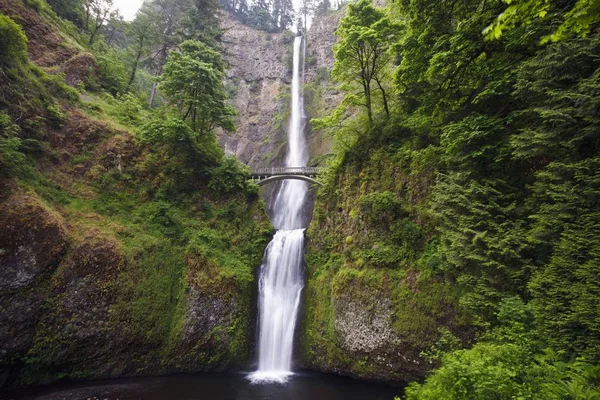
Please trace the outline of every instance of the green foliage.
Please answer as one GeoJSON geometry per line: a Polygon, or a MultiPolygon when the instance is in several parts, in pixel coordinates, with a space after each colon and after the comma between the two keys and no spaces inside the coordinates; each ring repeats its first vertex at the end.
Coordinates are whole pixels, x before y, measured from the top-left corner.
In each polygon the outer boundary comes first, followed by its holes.
{"type": "Polygon", "coordinates": [[[361,213],[364,217],[373,222],[385,222],[389,223],[398,217],[401,209],[401,205],[400,201],[395,194],[389,191],[384,191],[382,192],[372,192],[367,194],[360,199],[361,213]]]}
{"type": "Polygon", "coordinates": [[[250,2],[246,0],[237,1],[235,0],[220,0],[220,4],[222,8],[228,11],[240,21],[245,24],[254,28],[268,32],[282,32],[291,27],[294,21],[295,12],[292,0],[263,0],[256,2],[250,2]]]}
{"type": "Polygon", "coordinates": [[[24,4],[29,7],[36,11],[36,12],[40,12],[43,8],[43,4],[42,0],[24,0],[24,4]]]}
{"type": "Polygon", "coordinates": [[[53,104],[47,107],[46,109],[48,113],[48,117],[50,121],[55,128],[59,128],[63,127],[66,121],[67,117],[61,109],[59,105],[53,104]]]}
{"type": "Polygon", "coordinates": [[[501,304],[498,318],[502,324],[484,340],[478,343],[470,349],[445,352],[436,351],[436,356],[441,356],[442,366],[427,378],[424,384],[411,383],[406,391],[406,400],[427,399],[526,399],[593,399],[600,398],[600,368],[582,360],[564,364],[557,355],[550,350],[542,351],[532,323],[532,314],[530,308],[517,298],[510,298],[501,304]]]}
{"type": "Polygon", "coordinates": [[[125,124],[130,125],[135,125],[139,124],[142,120],[143,113],[143,109],[142,105],[139,100],[134,94],[130,93],[126,93],[118,97],[118,106],[115,111],[115,113],[119,121],[125,124]]]}
{"type": "Polygon", "coordinates": [[[218,167],[223,155],[223,151],[219,146],[213,133],[207,133],[203,135],[191,129],[189,125],[179,118],[166,116],[157,116],[142,126],[140,132],[140,143],[152,145],[158,152],[148,158],[146,168],[150,168],[149,172],[159,170],[168,171],[168,179],[165,180],[163,189],[173,194],[178,190],[189,191],[198,187],[202,180],[210,177],[214,168],[218,167]]]}
{"type": "Polygon", "coordinates": [[[550,41],[558,41],[563,40],[572,35],[582,37],[587,36],[595,25],[600,21],[600,0],[578,0],[566,14],[561,7],[565,7],[557,1],[545,0],[522,0],[512,1],[504,0],[509,5],[498,17],[496,21],[485,29],[484,32],[489,39],[498,39],[502,36],[503,32],[520,24],[530,24],[537,19],[555,19],[561,21],[560,25],[553,32],[553,33],[542,38],[542,43],[546,43],[550,41]]]}
{"type": "Polygon", "coordinates": [[[20,130],[17,125],[13,124],[9,116],[3,113],[0,113],[0,175],[11,174],[17,174],[24,168],[27,160],[25,155],[22,151],[22,142],[19,136],[20,130]]]}
{"type": "Polygon", "coordinates": [[[543,205],[532,217],[536,222],[532,230],[533,240],[547,250],[539,255],[549,257],[546,266],[535,274],[529,285],[534,297],[533,305],[541,330],[550,345],[554,348],[564,350],[568,355],[583,356],[594,362],[600,361],[600,321],[598,317],[598,295],[600,291],[600,213],[597,205],[598,193],[600,193],[600,159],[594,158],[569,165],[558,163],[551,164],[541,175],[535,186],[535,190],[543,205]],[[547,251],[549,243],[554,243],[553,252],[547,251]]]}
{"type": "Polygon", "coordinates": [[[101,87],[106,90],[114,96],[118,95],[126,92],[127,84],[127,73],[124,65],[122,61],[122,55],[116,50],[107,46],[104,43],[100,42],[94,46],[94,53],[97,62],[99,74],[99,83],[101,87]]]}
{"type": "Polygon", "coordinates": [[[235,111],[232,106],[227,103],[227,95],[224,85],[224,63],[220,54],[201,42],[195,41],[185,41],[180,46],[181,51],[172,53],[167,62],[160,80],[160,87],[172,100],[179,107],[183,120],[189,120],[193,130],[198,131],[202,134],[208,134],[218,127],[230,131],[234,129],[234,119],[235,111]]]}
{"type": "MultiPolygon", "coordinates": [[[[600,356],[597,299],[600,292],[598,200],[599,196],[600,106],[597,94],[600,89],[599,39],[597,33],[597,2],[513,1],[509,2],[464,0],[449,2],[427,0],[394,2],[384,10],[371,11],[367,1],[350,6],[346,21],[361,8],[376,21],[383,16],[399,26],[386,72],[395,69],[395,81],[383,80],[397,94],[388,119],[374,112],[373,124],[365,128],[368,112],[356,113],[356,106],[365,106],[365,94],[349,87],[346,101],[329,116],[315,121],[317,128],[336,130],[336,153],[324,178],[327,185],[320,191],[310,232],[313,251],[319,252],[318,264],[372,271],[382,267],[414,273],[418,282],[444,281],[456,291],[458,307],[478,334],[466,339],[453,330],[444,338],[444,326],[432,325],[445,342],[423,355],[441,361],[441,367],[430,375],[424,385],[413,384],[406,392],[411,399],[522,399],[598,398],[597,366],[600,356]],[[493,24],[504,10],[500,40],[486,40],[482,32],[493,24]],[[459,349],[473,337],[479,340],[470,350],[459,349]],[[536,7],[547,7],[547,15],[539,15],[536,7]],[[456,335],[462,344],[451,340],[456,335]]],[[[360,44],[361,19],[345,26],[339,44],[356,32],[355,41],[360,44]]],[[[431,292],[419,291],[425,297],[413,301],[424,308],[436,308],[431,292]]],[[[348,67],[337,72],[361,79],[360,69],[348,67]]],[[[335,53],[339,64],[345,55],[335,53]]]]}
{"type": "Polygon", "coordinates": [[[0,14],[0,67],[5,66],[16,66],[25,63],[27,59],[27,39],[23,31],[19,25],[13,21],[10,17],[0,14]]]}
{"type": "Polygon", "coordinates": [[[56,13],[57,15],[70,21],[74,23],[78,26],[82,25],[84,17],[84,0],[46,0],[50,6],[56,13]]]}
{"type": "Polygon", "coordinates": [[[335,79],[345,84],[342,88],[353,94],[357,87],[361,97],[360,104],[366,107],[370,122],[373,121],[373,108],[372,91],[379,90],[387,116],[390,112],[385,86],[385,80],[392,54],[388,53],[389,45],[394,39],[396,28],[384,12],[374,7],[370,0],[361,0],[354,4],[349,4],[347,13],[341,21],[336,34],[340,39],[334,47],[335,62],[332,74],[335,79]],[[372,87],[377,83],[377,88],[372,87]]]}
{"type": "Polygon", "coordinates": [[[211,177],[208,186],[212,189],[220,193],[228,194],[248,190],[248,168],[243,166],[235,157],[229,156],[224,156],[218,166],[212,170],[211,177]]]}

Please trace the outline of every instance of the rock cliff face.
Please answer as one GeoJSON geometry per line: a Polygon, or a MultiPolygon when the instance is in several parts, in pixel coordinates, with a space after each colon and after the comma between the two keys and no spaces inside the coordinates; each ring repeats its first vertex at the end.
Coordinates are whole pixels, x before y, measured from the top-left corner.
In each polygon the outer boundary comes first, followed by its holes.
{"type": "MultiPolygon", "coordinates": [[[[333,47],[337,41],[335,33],[344,14],[346,9],[332,11],[315,16],[309,29],[306,62],[306,80],[305,97],[307,114],[309,118],[319,118],[329,115],[340,103],[344,95],[337,88],[337,84],[331,80],[331,72],[335,60],[333,54],[333,47]]],[[[320,158],[330,152],[333,142],[332,138],[324,136],[322,131],[309,129],[308,136],[309,152],[314,164],[318,163],[320,158]]]]}
{"type": "MultiPolygon", "coordinates": [[[[62,377],[77,378],[100,378],[227,369],[242,366],[249,360],[252,344],[252,298],[254,290],[252,279],[241,280],[221,272],[227,265],[220,265],[200,254],[190,252],[184,265],[174,257],[167,260],[176,267],[162,278],[149,268],[147,257],[161,257],[159,253],[146,256],[141,248],[133,251],[109,230],[83,225],[80,219],[71,215],[66,218],[38,198],[7,187],[0,188],[12,194],[0,200],[0,387],[49,382],[62,377]],[[175,296],[165,302],[163,298],[173,292],[175,296]]],[[[249,275],[261,256],[262,242],[256,249],[252,263],[246,267],[249,275]]],[[[263,219],[256,210],[248,210],[253,217],[263,219]]],[[[103,219],[98,214],[92,219],[103,219]]]]}
{"type": "MultiPolygon", "coordinates": [[[[229,67],[227,83],[234,107],[238,110],[236,133],[219,132],[218,136],[221,144],[226,151],[252,167],[263,167],[280,164],[285,155],[289,112],[293,40],[295,35],[290,32],[272,34],[256,30],[242,24],[230,16],[224,15],[222,25],[225,32],[223,42],[229,67]]],[[[337,40],[335,32],[344,11],[334,11],[315,17],[309,33],[306,54],[306,110],[308,119],[325,116],[340,103],[342,95],[329,78],[334,61],[332,48],[337,40]]],[[[328,153],[332,144],[330,139],[323,138],[322,132],[309,130],[309,151],[312,158],[328,153]]]]}
{"type": "Polygon", "coordinates": [[[227,85],[234,105],[238,112],[237,119],[237,132],[230,134],[219,132],[218,136],[221,144],[226,151],[252,167],[261,167],[268,166],[284,155],[286,137],[285,133],[289,106],[289,89],[291,78],[291,52],[294,35],[288,32],[281,34],[271,34],[248,27],[228,15],[223,15],[222,26],[224,30],[223,45],[226,52],[225,58],[229,64],[227,85]]]}

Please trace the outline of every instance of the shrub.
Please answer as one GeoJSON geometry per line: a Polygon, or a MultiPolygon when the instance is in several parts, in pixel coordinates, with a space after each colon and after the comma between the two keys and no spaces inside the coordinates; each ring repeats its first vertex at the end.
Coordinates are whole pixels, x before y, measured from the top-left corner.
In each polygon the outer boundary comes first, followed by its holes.
{"type": "Polygon", "coordinates": [[[209,182],[209,187],[221,193],[233,193],[237,191],[246,191],[248,175],[241,165],[235,157],[228,156],[223,158],[218,167],[214,168],[211,178],[209,182]]]}
{"type": "Polygon", "coordinates": [[[373,192],[363,196],[360,200],[360,204],[362,213],[366,219],[372,223],[383,222],[390,222],[398,216],[401,209],[401,205],[400,201],[396,195],[389,191],[384,191],[380,192],[373,192]]]}
{"type": "Polygon", "coordinates": [[[113,49],[109,48],[102,42],[98,42],[94,47],[93,51],[97,62],[99,74],[99,80],[101,87],[116,97],[118,94],[127,92],[127,72],[119,54],[113,49]]]}
{"type": "Polygon", "coordinates": [[[27,39],[20,26],[9,17],[4,15],[0,14],[0,66],[13,66],[18,65],[26,61],[27,57],[27,39]]]}
{"type": "Polygon", "coordinates": [[[195,187],[206,177],[210,176],[214,168],[218,166],[223,154],[213,134],[201,135],[193,130],[182,120],[172,117],[157,116],[142,127],[140,133],[140,141],[145,144],[151,144],[155,152],[162,148],[166,150],[165,157],[155,157],[155,162],[162,164],[158,167],[165,176],[172,177],[179,190],[186,190],[195,187]]]}
{"type": "Polygon", "coordinates": [[[39,13],[43,8],[43,5],[42,0],[24,0],[24,4],[28,7],[33,9],[34,10],[39,13]]]}
{"type": "Polygon", "coordinates": [[[141,104],[138,98],[134,95],[130,93],[127,93],[119,97],[120,101],[117,106],[115,111],[117,115],[118,120],[122,123],[129,124],[135,124],[140,122],[140,116],[143,109],[141,104]]]}
{"type": "Polygon", "coordinates": [[[62,111],[59,105],[54,104],[47,107],[48,117],[51,123],[55,128],[59,128],[63,127],[66,121],[67,117],[62,111]]]}
{"type": "Polygon", "coordinates": [[[26,160],[25,156],[21,151],[21,139],[18,137],[19,129],[18,125],[13,124],[9,116],[3,113],[0,113],[0,176],[4,173],[13,174],[17,172],[23,168],[26,160]]]}

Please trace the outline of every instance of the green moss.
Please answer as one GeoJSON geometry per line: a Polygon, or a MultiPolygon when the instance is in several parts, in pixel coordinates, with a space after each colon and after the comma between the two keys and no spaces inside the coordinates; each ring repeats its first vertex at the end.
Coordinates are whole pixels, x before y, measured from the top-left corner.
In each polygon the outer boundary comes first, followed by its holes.
{"type": "Polygon", "coordinates": [[[353,353],[345,349],[335,329],[336,318],[335,311],[337,302],[358,304],[368,312],[374,312],[383,304],[391,303],[390,326],[398,340],[398,350],[408,358],[419,359],[419,353],[428,350],[440,337],[440,326],[457,333],[461,340],[468,340],[470,332],[468,316],[463,314],[458,307],[459,294],[454,286],[433,274],[423,274],[418,267],[428,246],[433,228],[428,219],[421,219],[420,209],[425,198],[418,194],[414,177],[398,168],[393,160],[397,150],[393,147],[371,151],[369,158],[346,159],[327,179],[325,186],[319,191],[313,220],[308,230],[309,244],[306,257],[307,277],[304,299],[305,303],[300,340],[303,361],[309,365],[369,378],[388,379],[409,379],[418,376],[413,364],[397,360],[391,366],[378,363],[378,354],[353,353]]]}

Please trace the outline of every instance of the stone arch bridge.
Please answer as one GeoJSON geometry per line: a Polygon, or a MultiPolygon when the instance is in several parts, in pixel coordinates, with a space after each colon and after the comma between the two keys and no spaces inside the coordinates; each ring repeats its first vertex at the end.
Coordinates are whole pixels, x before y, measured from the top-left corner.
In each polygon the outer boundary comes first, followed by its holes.
{"type": "Polygon", "coordinates": [[[319,185],[323,184],[315,179],[322,171],[322,169],[317,167],[276,167],[274,168],[261,168],[253,171],[250,176],[252,182],[256,183],[260,186],[262,186],[272,182],[283,180],[292,179],[300,180],[319,185]]]}

